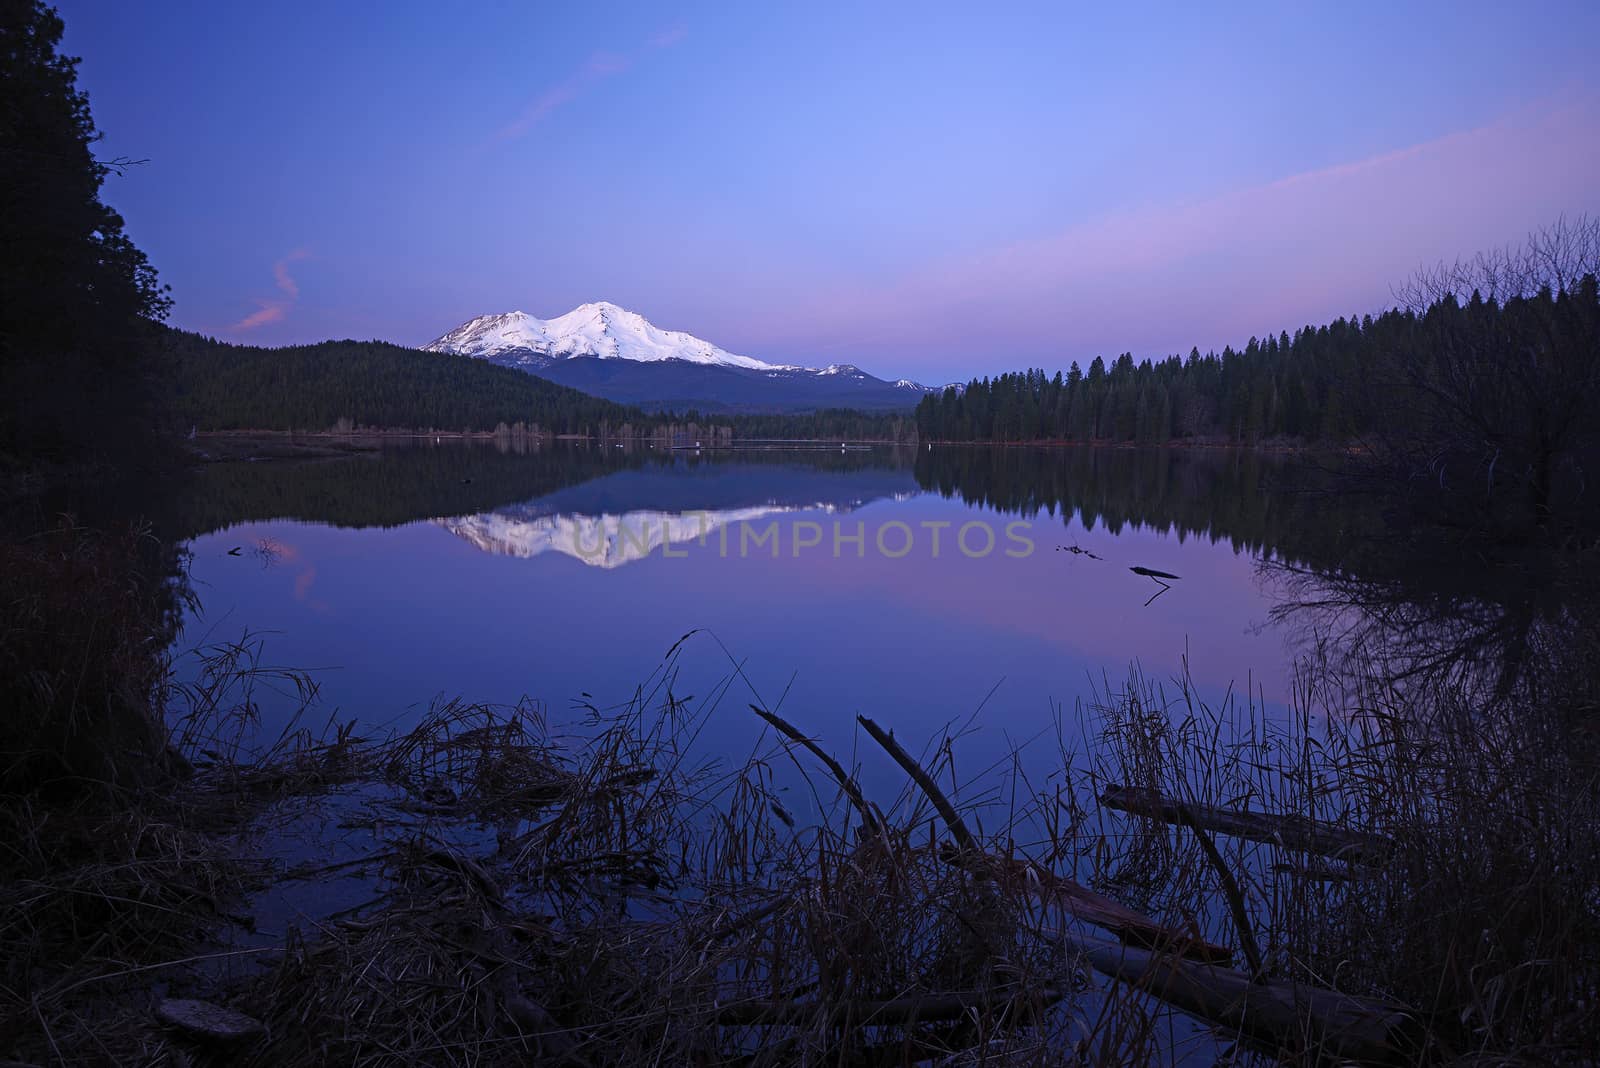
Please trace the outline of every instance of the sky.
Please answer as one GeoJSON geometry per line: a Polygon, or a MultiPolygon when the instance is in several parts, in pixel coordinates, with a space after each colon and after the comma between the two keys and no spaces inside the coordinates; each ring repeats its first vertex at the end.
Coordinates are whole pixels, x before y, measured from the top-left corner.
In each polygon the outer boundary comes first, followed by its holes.
{"type": "Polygon", "coordinates": [[[98,156],[148,160],[109,179],[104,193],[173,290],[172,324],[230,340],[275,345],[349,337],[421,345],[476,315],[518,310],[547,318],[605,299],[746,356],[813,366],[849,361],[883,377],[939,382],[1131,351],[1139,358],[1215,347],[1393,304],[1393,288],[1420,266],[1514,241],[1563,215],[1600,214],[1600,3],[1219,5],[919,4],[188,3],[63,0],[66,40],[104,139],[98,156]]]}

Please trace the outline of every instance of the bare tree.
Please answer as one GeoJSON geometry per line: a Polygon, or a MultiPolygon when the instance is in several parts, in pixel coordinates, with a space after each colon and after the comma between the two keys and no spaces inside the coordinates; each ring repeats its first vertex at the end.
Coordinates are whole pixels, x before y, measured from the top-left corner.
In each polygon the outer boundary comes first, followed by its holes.
{"type": "Polygon", "coordinates": [[[1421,496],[1467,525],[1548,531],[1558,510],[1585,501],[1586,469],[1595,466],[1600,396],[1600,297],[1595,284],[1600,268],[1600,220],[1583,216],[1538,230],[1524,243],[1420,271],[1396,295],[1413,312],[1408,324],[1382,355],[1372,381],[1386,415],[1375,452],[1421,496]]]}
{"type": "Polygon", "coordinates": [[[1577,290],[1586,276],[1600,276],[1600,219],[1583,214],[1570,221],[1564,215],[1551,224],[1532,232],[1524,243],[1481,252],[1468,258],[1421,268],[1407,281],[1393,290],[1398,304],[1420,314],[1439,301],[1452,297],[1464,305],[1475,292],[1484,300],[1502,303],[1518,297],[1529,298],[1546,289],[1554,295],[1577,290]]]}

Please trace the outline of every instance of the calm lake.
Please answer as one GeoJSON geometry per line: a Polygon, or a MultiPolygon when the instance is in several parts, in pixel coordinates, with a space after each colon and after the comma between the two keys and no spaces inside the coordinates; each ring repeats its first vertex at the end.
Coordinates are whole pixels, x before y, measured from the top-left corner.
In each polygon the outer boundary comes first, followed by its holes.
{"type": "MultiPolygon", "coordinates": [[[[672,692],[714,712],[705,746],[742,760],[762,737],[749,703],[774,708],[843,756],[857,753],[855,714],[871,715],[917,748],[950,727],[970,726],[959,752],[975,776],[1017,746],[1039,739],[1058,763],[1058,733],[1078,730],[1075,707],[1125,679],[1133,662],[1157,679],[1188,669],[1208,696],[1247,689],[1271,709],[1284,702],[1292,651],[1288,635],[1271,626],[1257,560],[1306,534],[1308,522],[1275,487],[1275,464],[1255,453],[1116,449],[920,448],[688,451],[562,445],[524,450],[450,441],[391,447],[339,460],[212,463],[200,473],[188,519],[191,577],[199,602],[178,639],[180,653],[256,636],[265,662],[310,671],[321,687],[317,718],[358,719],[367,730],[410,725],[432,701],[535,702],[558,724],[628,702],[690,630],[673,663],[672,692]],[[1159,583],[1133,566],[1178,575],[1159,583]]],[[[258,693],[267,726],[285,723],[296,703],[288,694],[258,693]]],[[[866,782],[898,775],[862,752],[866,782]]]]}

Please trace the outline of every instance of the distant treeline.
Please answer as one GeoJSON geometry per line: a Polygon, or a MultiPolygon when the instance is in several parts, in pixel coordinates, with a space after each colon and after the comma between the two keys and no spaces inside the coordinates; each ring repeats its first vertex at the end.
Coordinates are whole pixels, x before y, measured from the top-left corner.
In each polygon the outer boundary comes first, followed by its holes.
{"type": "Polygon", "coordinates": [[[1424,310],[1392,310],[1375,317],[1349,318],[1264,339],[1251,338],[1245,348],[1138,361],[1126,352],[1109,365],[1097,356],[1084,372],[1077,363],[1053,376],[1037,369],[972,380],[962,391],[954,388],[924,398],[914,413],[922,439],[952,441],[1100,441],[1160,443],[1191,438],[1251,444],[1273,437],[1315,442],[1342,442],[1380,427],[1395,415],[1396,388],[1425,403],[1440,395],[1438,379],[1456,379],[1460,352],[1470,350],[1511,362],[1546,350],[1553,324],[1568,331],[1576,310],[1593,337],[1596,303],[1593,277],[1566,293],[1541,292],[1500,303],[1474,295],[1463,304],[1447,293],[1424,310]]]}
{"type": "Polygon", "coordinates": [[[429,353],[379,341],[329,341],[311,345],[266,348],[225,343],[193,333],[173,330],[166,335],[178,389],[177,409],[188,425],[204,430],[390,430],[490,432],[527,436],[582,435],[597,438],[647,438],[674,443],[700,441],[725,444],[734,438],[914,440],[915,426],[909,415],[888,415],[835,409],[794,415],[707,416],[695,411],[661,414],[604,400],[526,373],[477,360],[429,353]]]}

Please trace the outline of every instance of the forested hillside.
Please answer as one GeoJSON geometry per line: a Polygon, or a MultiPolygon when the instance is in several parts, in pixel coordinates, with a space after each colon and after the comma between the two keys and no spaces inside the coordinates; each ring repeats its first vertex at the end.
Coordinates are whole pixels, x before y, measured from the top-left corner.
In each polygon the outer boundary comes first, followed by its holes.
{"type": "Polygon", "coordinates": [[[630,424],[643,431],[665,420],[515,371],[472,360],[434,355],[378,341],[335,341],[273,349],[227,344],[191,333],[172,331],[168,341],[177,366],[180,413],[201,430],[260,429],[328,430],[337,426],[350,427],[489,431],[502,424],[553,433],[593,433],[630,424]]]}
{"type": "Polygon", "coordinates": [[[1599,309],[1592,275],[1564,292],[1540,291],[1499,302],[1474,293],[1462,303],[1451,293],[1439,294],[1422,310],[1391,310],[1375,318],[1347,319],[1249,342],[1243,349],[1137,362],[1125,352],[1108,367],[1098,356],[1085,373],[1075,362],[1065,374],[1031,370],[981,379],[924,399],[916,411],[917,429],[924,439],[966,441],[1097,440],[1153,443],[1206,438],[1249,444],[1271,437],[1338,443],[1440,407],[1461,407],[1460,418],[1499,422],[1493,406],[1515,404],[1531,390],[1549,394],[1542,400],[1527,398],[1526,408],[1559,408],[1578,399],[1570,390],[1587,382],[1580,366],[1583,344],[1593,347],[1599,309]],[[1494,391],[1480,387],[1483,380],[1523,366],[1494,391]],[[1551,378],[1548,368],[1559,368],[1560,383],[1551,378]]]}

